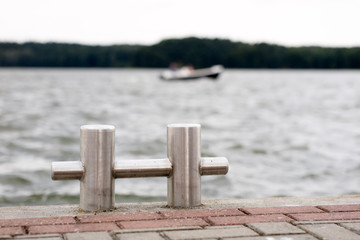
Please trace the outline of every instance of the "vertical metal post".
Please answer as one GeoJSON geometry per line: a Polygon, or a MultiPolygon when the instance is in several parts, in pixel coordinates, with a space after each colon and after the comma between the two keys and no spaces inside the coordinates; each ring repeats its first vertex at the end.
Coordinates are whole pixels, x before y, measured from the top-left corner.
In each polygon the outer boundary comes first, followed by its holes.
{"type": "Polygon", "coordinates": [[[221,157],[201,158],[201,138],[200,134],[201,126],[198,124],[171,124],[167,126],[168,148],[168,158],[164,159],[122,160],[114,161],[115,127],[110,125],[87,125],[81,126],[80,131],[81,144],[80,148],[81,152],[81,162],[76,161],[66,162],[53,162],[51,166],[51,174],[53,180],[80,180],[80,209],[87,211],[105,211],[115,208],[115,178],[150,177],[160,177],[164,176],[168,177],[168,205],[172,207],[180,207],[185,208],[201,206],[201,175],[225,175],[228,171],[228,159],[221,157]]]}
{"type": "Polygon", "coordinates": [[[114,180],[112,170],[114,159],[114,152],[115,130],[114,126],[108,125],[85,125],[80,128],[81,147],[80,145],[81,157],[81,161],[85,170],[84,174],[81,180],[80,189],[80,208],[87,211],[108,210],[114,208],[115,199],[114,190],[114,180]]]}
{"type": "Polygon", "coordinates": [[[201,126],[198,124],[170,124],[167,126],[168,148],[168,157],[172,165],[172,174],[168,179],[168,205],[174,207],[192,207],[201,205],[201,176],[199,171],[201,162],[200,137],[200,132],[201,126]]]}

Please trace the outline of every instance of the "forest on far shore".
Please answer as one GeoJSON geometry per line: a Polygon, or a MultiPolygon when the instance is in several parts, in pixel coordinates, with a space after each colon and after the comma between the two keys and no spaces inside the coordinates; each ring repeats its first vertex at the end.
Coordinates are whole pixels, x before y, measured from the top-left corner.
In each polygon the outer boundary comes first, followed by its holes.
{"type": "Polygon", "coordinates": [[[235,42],[225,39],[213,39],[189,37],[181,39],[167,39],[151,46],[139,45],[119,45],[101,46],[51,42],[47,43],[28,42],[24,43],[0,42],[0,67],[102,67],[161,68],[167,68],[171,62],[186,65],[191,65],[197,68],[207,67],[217,64],[221,64],[227,68],[265,68],[280,69],[284,68],[307,69],[360,69],[360,47],[344,48],[337,48],[313,46],[295,47],[287,47],[273,44],[263,43],[252,44],[240,42],[235,42]]]}

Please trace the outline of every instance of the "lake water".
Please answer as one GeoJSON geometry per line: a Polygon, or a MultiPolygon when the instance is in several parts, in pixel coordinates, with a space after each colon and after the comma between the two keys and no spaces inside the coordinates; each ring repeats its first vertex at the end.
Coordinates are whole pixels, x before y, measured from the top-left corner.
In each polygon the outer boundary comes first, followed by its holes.
{"type": "MultiPolygon", "coordinates": [[[[202,127],[202,156],[226,156],[230,161],[230,170],[226,176],[202,176],[202,199],[273,197],[277,196],[299,196],[360,194],[360,71],[226,70],[218,81],[206,80],[183,82],[165,82],[157,79],[161,70],[128,69],[0,69],[0,206],[37,205],[79,203],[80,181],[51,181],[49,164],[53,161],[70,161],[79,160],[79,127],[85,124],[110,124],[116,126],[116,159],[166,158],[166,125],[170,123],[200,123],[202,127]]],[[[166,200],[167,178],[116,179],[116,202],[161,201],[166,200]]]]}

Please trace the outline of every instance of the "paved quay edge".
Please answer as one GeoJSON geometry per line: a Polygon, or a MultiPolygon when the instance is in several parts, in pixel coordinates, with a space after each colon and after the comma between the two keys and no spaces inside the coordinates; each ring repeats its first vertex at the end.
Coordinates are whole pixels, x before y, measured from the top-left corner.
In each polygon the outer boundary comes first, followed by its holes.
{"type": "MultiPolygon", "coordinates": [[[[272,207],[310,206],[333,205],[339,205],[360,204],[360,195],[347,195],[343,196],[328,196],[306,197],[285,197],[267,198],[245,199],[228,199],[206,200],[201,201],[203,205],[194,209],[220,209],[243,208],[272,207]]],[[[68,216],[72,216],[93,215],[93,213],[84,212],[79,209],[79,205],[76,204],[72,205],[56,205],[34,206],[0,207],[0,219],[30,218],[41,217],[68,216]]],[[[111,211],[113,213],[125,213],[148,212],[174,211],[179,209],[166,207],[166,202],[140,202],[138,203],[118,203],[115,210],[111,211]]],[[[100,214],[107,214],[105,213],[97,213],[100,214]]]]}
{"type": "Polygon", "coordinates": [[[360,239],[360,196],[354,195],[352,196],[324,197],[295,197],[252,199],[232,199],[203,201],[202,207],[190,209],[177,209],[167,208],[164,202],[148,203],[137,203],[117,204],[115,210],[109,212],[93,213],[86,213],[80,210],[78,205],[41,206],[9,207],[0,208],[0,239],[41,239],[45,240],[66,239],[90,239],[94,238],[119,240],[128,239],[163,239],[167,240],[180,239],[267,239],[264,237],[270,236],[274,239],[289,236],[293,239],[319,239],[340,236],[346,239],[360,239]]]}

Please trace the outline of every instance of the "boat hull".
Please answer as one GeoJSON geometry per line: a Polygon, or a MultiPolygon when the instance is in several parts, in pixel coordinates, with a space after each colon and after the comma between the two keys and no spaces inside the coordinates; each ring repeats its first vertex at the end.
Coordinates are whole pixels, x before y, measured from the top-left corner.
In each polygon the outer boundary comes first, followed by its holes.
{"type": "Polygon", "coordinates": [[[160,77],[163,80],[171,81],[176,80],[193,80],[205,78],[209,78],[213,80],[216,80],[220,75],[223,71],[223,67],[220,65],[216,65],[209,68],[190,71],[184,72],[186,71],[166,71],[161,74],[160,77]]]}

